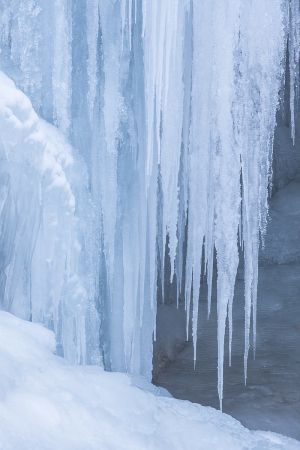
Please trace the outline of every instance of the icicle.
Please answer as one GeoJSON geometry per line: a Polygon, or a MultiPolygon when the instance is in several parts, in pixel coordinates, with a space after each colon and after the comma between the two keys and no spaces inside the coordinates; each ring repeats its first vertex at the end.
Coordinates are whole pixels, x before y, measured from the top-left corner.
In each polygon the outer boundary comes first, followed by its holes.
{"type": "Polygon", "coordinates": [[[97,85],[97,62],[98,50],[97,46],[100,26],[99,21],[99,0],[93,0],[89,2],[89,6],[87,9],[87,33],[88,55],[88,70],[87,68],[88,76],[89,91],[88,94],[88,102],[89,118],[92,123],[93,116],[96,93],[97,85]]]}
{"type": "Polygon", "coordinates": [[[121,17],[122,39],[122,48],[124,48],[125,44],[124,40],[128,38],[129,45],[129,49],[131,49],[132,45],[132,23],[133,7],[134,8],[135,20],[136,23],[136,0],[120,0],[121,6],[120,5],[121,13],[121,17]],[[134,6],[133,2],[135,2],[134,6]]]}
{"type": "Polygon", "coordinates": [[[230,297],[228,305],[228,312],[227,312],[229,331],[229,343],[228,347],[229,355],[229,367],[231,367],[232,363],[232,345],[233,327],[233,320],[232,316],[233,304],[233,297],[234,296],[230,297]]]}
{"type": "Polygon", "coordinates": [[[294,145],[295,143],[295,106],[298,101],[299,97],[299,71],[300,49],[300,5],[299,0],[289,0],[289,33],[288,38],[289,62],[290,84],[290,103],[291,125],[291,134],[294,145]]]}
{"type": "Polygon", "coordinates": [[[180,163],[181,143],[183,120],[183,35],[185,18],[183,2],[163,2],[155,1],[150,4],[145,2],[144,22],[145,44],[145,56],[146,92],[148,97],[146,101],[147,109],[148,136],[147,140],[148,146],[148,170],[151,170],[153,150],[153,117],[161,118],[161,122],[156,122],[155,134],[158,145],[158,159],[161,170],[163,205],[163,242],[165,242],[168,233],[169,253],[171,264],[171,278],[173,278],[177,244],[178,192],[178,187],[177,183],[180,163]]]}
{"type": "MultiPolygon", "coordinates": [[[[209,319],[211,311],[212,289],[213,274],[214,264],[214,208],[214,188],[212,180],[212,176],[210,179],[208,206],[207,222],[206,229],[204,246],[205,254],[205,258],[206,272],[208,292],[207,297],[207,316],[209,319]]],[[[213,163],[212,158],[210,158],[209,167],[210,174],[213,172],[213,163]]]]}
{"type": "Polygon", "coordinates": [[[54,14],[55,22],[54,26],[53,65],[52,81],[53,97],[53,111],[55,124],[66,134],[68,134],[70,123],[70,108],[71,86],[71,50],[70,43],[72,39],[71,34],[71,19],[69,15],[70,11],[69,12],[68,0],[54,0],[54,14]]]}
{"type": "Polygon", "coordinates": [[[276,122],[276,112],[278,105],[278,96],[282,78],[285,42],[281,1],[272,2],[268,0],[261,2],[257,0],[251,5],[243,5],[241,16],[241,29],[239,41],[240,50],[237,71],[237,101],[235,110],[236,138],[240,149],[242,173],[242,227],[243,248],[245,263],[245,336],[244,371],[245,383],[247,379],[247,365],[250,340],[251,308],[253,313],[253,342],[256,342],[256,307],[259,233],[263,236],[266,228],[268,205],[268,190],[271,168],[273,136],[276,122]],[[261,52],[261,43],[266,35],[273,35],[272,40],[266,44],[268,48],[268,52],[261,52]],[[257,114],[252,115],[251,110],[245,111],[239,108],[240,98],[246,104],[250,104],[257,114]],[[272,15],[267,13],[272,7],[272,15]],[[256,33],[252,33],[255,26],[256,33]],[[259,29],[257,22],[259,16],[259,29]]]}
{"type": "Polygon", "coordinates": [[[40,69],[43,55],[41,43],[42,24],[41,23],[41,0],[30,0],[23,2],[20,0],[16,0],[9,5],[5,5],[5,9],[10,9],[9,20],[9,31],[7,44],[9,49],[10,64],[14,67],[10,67],[14,73],[19,69],[21,73],[18,78],[18,84],[31,98],[35,107],[39,109],[41,105],[41,101],[42,73],[40,69]]]}
{"type": "Polygon", "coordinates": [[[207,57],[211,49],[211,40],[207,38],[211,34],[212,20],[212,9],[206,5],[196,2],[193,6],[193,52],[192,81],[191,114],[190,137],[188,160],[188,189],[189,193],[188,206],[188,239],[187,246],[185,291],[187,314],[187,337],[188,337],[190,313],[190,298],[192,292],[193,298],[193,324],[192,329],[193,333],[194,357],[196,357],[198,312],[197,302],[199,297],[201,270],[201,259],[206,226],[206,222],[208,203],[209,176],[208,169],[209,165],[210,131],[206,125],[206,120],[211,114],[209,98],[210,93],[211,66],[208,62],[207,57]]]}
{"type": "Polygon", "coordinates": [[[234,98],[234,74],[235,62],[234,57],[238,39],[239,31],[240,1],[224,5],[224,11],[221,7],[214,11],[215,15],[216,30],[222,30],[223,37],[217,36],[217,44],[214,50],[215,68],[219,66],[225,57],[226,64],[223,68],[222,74],[214,72],[216,87],[215,102],[217,123],[215,141],[215,174],[216,178],[215,207],[216,220],[215,227],[215,243],[217,255],[217,267],[218,271],[217,292],[218,338],[218,392],[220,404],[222,410],[223,388],[224,345],[227,310],[232,301],[238,262],[237,232],[238,232],[240,204],[240,156],[234,140],[234,125],[232,121],[232,105],[234,98]]]}

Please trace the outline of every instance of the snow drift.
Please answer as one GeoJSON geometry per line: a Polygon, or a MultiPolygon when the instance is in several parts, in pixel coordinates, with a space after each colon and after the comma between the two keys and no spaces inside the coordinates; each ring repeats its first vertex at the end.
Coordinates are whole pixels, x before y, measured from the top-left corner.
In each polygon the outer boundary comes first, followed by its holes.
{"type": "Polygon", "coordinates": [[[40,325],[27,322],[17,318],[6,312],[0,312],[0,448],[4,450],[51,450],[56,449],[73,450],[98,449],[127,450],[164,450],[168,448],[176,449],[205,450],[213,448],[220,450],[300,450],[300,442],[271,433],[249,431],[234,419],[213,409],[166,397],[154,392],[154,387],[141,379],[137,380],[142,389],[126,374],[109,373],[96,366],[72,366],[65,360],[53,354],[55,343],[54,334],[40,325]]]}

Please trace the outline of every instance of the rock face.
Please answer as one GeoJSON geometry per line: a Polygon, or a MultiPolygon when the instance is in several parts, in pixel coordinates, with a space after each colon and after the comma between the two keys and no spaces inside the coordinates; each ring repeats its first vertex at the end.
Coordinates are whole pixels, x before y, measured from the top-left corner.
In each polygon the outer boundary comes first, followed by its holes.
{"type": "Polygon", "coordinates": [[[270,203],[270,218],[267,235],[265,241],[265,247],[261,253],[261,264],[285,264],[300,263],[300,177],[291,182],[275,193],[270,203]]]}
{"type": "Polygon", "coordinates": [[[264,265],[269,264],[279,264],[300,263],[300,157],[300,113],[298,113],[297,120],[296,137],[294,145],[290,136],[290,128],[287,121],[280,119],[276,130],[274,146],[273,171],[273,193],[270,203],[269,222],[265,242],[265,248],[261,250],[260,263],[264,265]]]}
{"type": "MultiPolygon", "coordinates": [[[[290,136],[290,128],[281,121],[276,130],[275,136],[274,147],[273,170],[273,194],[293,180],[299,178],[300,172],[300,134],[298,130],[296,137],[295,145],[294,146],[290,136]]],[[[298,124],[300,120],[300,116],[298,116],[298,124]]]]}

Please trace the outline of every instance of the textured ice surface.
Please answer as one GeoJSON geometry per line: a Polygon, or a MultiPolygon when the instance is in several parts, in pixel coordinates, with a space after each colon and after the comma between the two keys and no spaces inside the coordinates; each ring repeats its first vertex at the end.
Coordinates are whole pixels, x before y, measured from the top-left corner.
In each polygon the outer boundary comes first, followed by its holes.
{"type": "Polygon", "coordinates": [[[0,313],[0,448],[4,450],[51,450],[56,449],[71,450],[114,449],[123,450],[164,450],[168,448],[180,450],[186,449],[209,450],[213,448],[220,450],[299,450],[300,443],[277,434],[249,431],[234,419],[213,409],[166,397],[145,381],[139,380],[135,383],[128,375],[104,372],[101,368],[94,366],[85,367],[73,366],[52,353],[54,348],[54,334],[39,325],[24,321],[4,312],[0,313]]]}
{"type": "Polygon", "coordinates": [[[90,203],[84,165],[56,128],[38,118],[29,100],[21,91],[17,89],[12,81],[0,72],[0,215],[1,230],[0,245],[1,250],[0,271],[1,307],[27,319],[43,322],[56,333],[58,347],[71,361],[86,362],[95,358],[95,344],[99,338],[97,329],[98,317],[96,312],[93,285],[93,248],[90,241],[93,230],[93,210],[90,203]],[[89,340],[86,339],[86,326],[89,330],[89,340]]]}
{"type": "MultiPolygon", "coordinates": [[[[259,244],[266,227],[268,207],[268,185],[270,180],[274,129],[285,67],[289,66],[290,86],[291,131],[294,136],[294,104],[297,97],[299,50],[299,0],[293,0],[213,0],[204,2],[197,0],[61,0],[0,0],[0,66],[29,97],[40,116],[57,125],[79,151],[87,166],[87,183],[95,209],[95,224],[92,243],[81,259],[79,253],[67,258],[71,265],[81,262],[85,267],[91,257],[94,272],[89,278],[88,308],[67,294],[61,316],[69,322],[64,339],[77,348],[77,360],[94,359],[94,349],[107,368],[152,376],[152,339],[155,328],[157,277],[164,279],[165,259],[170,261],[170,278],[174,277],[179,293],[185,296],[187,316],[187,332],[193,341],[195,362],[198,336],[198,306],[201,274],[207,272],[208,300],[210,305],[214,250],[217,254],[218,290],[218,389],[221,402],[223,386],[224,338],[227,325],[232,336],[232,301],[239,258],[238,237],[244,250],[245,279],[244,376],[246,380],[251,321],[254,347],[256,339],[256,298],[259,244]],[[85,356],[82,348],[88,348],[83,339],[91,345],[85,356]],[[100,328],[99,340],[94,337],[100,328]]],[[[39,284],[41,278],[35,276],[25,283],[27,291],[39,284]]],[[[57,296],[47,304],[56,309],[59,302],[57,296]]],[[[62,283],[63,270],[57,270],[58,286],[62,283]]],[[[7,308],[22,315],[22,308],[11,308],[10,299],[7,308]]],[[[62,233],[71,236],[67,226],[61,226],[62,233]]],[[[41,295],[40,304],[46,300],[41,295]]]]}

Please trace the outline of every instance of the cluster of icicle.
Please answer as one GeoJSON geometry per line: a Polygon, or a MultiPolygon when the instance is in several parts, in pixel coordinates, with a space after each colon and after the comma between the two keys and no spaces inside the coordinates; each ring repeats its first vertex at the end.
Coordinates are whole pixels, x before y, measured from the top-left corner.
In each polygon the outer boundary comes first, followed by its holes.
{"type": "Polygon", "coordinates": [[[198,306],[201,274],[205,274],[208,286],[208,315],[210,310],[215,253],[217,262],[218,361],[218,389],[221,405],[223,393],[224,335],[228,319],[230,347],[232,338],[232,312],[235,281],[239,259],[239,245],[243,251],[245,272],[245,380],[250,342],[250,327],[252,319],[254,348],[256,331],[256,300],[259,246],[266,229],[268,210],[268,189],[271,173],[273,139],[280,89],[284,81],[285,62],[288,53],[291,93],[292,137],[295,133],[294,106],[298,88],[299,56],[299,0],[223,0],[52,0],[1,0],[1,66],[29,96],[38,112],[59,127],[82,154],[88,169],[91,194],[98,222],[94,238],[99,254],[95,287],[98,292],[98,311],[102,318],[99,351],[107,368],[151,375],[152,365],[152,341],[155,325],[158,270],[163,273],[166,247],[171,264],[171,279],[176,278],[178,295],[184,293],[187,317],[187,335],[192,330],[196,361],[198,306]]]}

